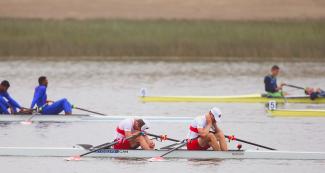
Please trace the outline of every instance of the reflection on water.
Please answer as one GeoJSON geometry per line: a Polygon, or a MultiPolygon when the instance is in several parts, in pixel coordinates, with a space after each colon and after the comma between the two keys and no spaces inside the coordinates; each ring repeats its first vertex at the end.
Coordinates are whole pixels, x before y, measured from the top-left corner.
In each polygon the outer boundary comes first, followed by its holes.
{"type": "Polygon", "coordinates": [[[189,161],[189,165],[190,164],[193,166],[198,166],[209,165],[213,164],[214,165],[218,165],[223,164],[221,163],[225,160],[219,159],[188,159],[185,161],[189,161]]]}

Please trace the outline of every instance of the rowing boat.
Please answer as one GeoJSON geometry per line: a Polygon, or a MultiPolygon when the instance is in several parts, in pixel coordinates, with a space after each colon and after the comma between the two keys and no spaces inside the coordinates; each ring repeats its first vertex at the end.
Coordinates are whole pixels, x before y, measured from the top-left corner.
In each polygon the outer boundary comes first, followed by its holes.
{"type": "MultiPolygon", "coordinates": [[[[255,150],[236,150],[223,152],[221,151],[191,151],[179,149],[164,157],[169,158],[173,158],[196,159],[272,159],[295,160],[325,160],[325,152],[308,152],[286,151],[277,151],[255,150]]],[[[0,156],[8,156],[31,157],[67,157],[76,155],[89,151],[79,147],[64,148],[46,147],[0,147],[0,156]]],[[[151,158],[160,155],[164,153],[169,150],[155,150],[151,151],[145,150],[123,150],[107,149],[103,149],[84,157],[114,158],[151,158]]]]}
{"type": "Polygon", "coordinates": [[[266,103],[270,101],[275,101],[278,103],[303,103],[316,104],[325,103],[325,98],[318,98],[314,100],[312,100],[307,96],[291,96],[284,98],[271,98],[265,97],[260,94],[251,94],[253,95],[249,95],[227,96],[139,96],[139,99],[143,102],[214,102],[235,103],[266,103]]]}
{"type": "MultiPolygon", "coordinates": [[[[0,122],[19,122],[29,120],[35,122],[105,122],[120,121],[127,118],[134,118],[134,116],[108,116],[92,115],[88,115],[77,114],[73,115],[0,115],[0,122]]],[[[152,122],[154,121],[165,122],[184,122],[189,121],[193,119],[192,117],[179,117],[157,116],[137,116],[140,118],[145,119],[152,122]]]]}
{"type": "Polygon", "coordinates": [[[325,110],[307,109],[277,109],[275,110],[267,110],[268,114],[275,117],[325,117],[325,110]]]}

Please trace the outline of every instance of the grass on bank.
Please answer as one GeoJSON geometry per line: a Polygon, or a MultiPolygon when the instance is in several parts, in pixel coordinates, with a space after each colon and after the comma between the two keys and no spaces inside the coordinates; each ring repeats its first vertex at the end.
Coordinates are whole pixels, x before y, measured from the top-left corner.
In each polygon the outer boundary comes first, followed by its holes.
{"type": "Polygon", "coordinates": [[[325,57],[325,21],[321,20],[313,21],[226,21],[170,20],[146,20],[142,21],[122,20],[52,20],[30,19],[14,19],[2,18],[0,21],[0,57],[25,57],[70,56],[74,57],[83,56],[121,56],[152,57],[167,56],[190,57],[306,57],[325,57]]]}

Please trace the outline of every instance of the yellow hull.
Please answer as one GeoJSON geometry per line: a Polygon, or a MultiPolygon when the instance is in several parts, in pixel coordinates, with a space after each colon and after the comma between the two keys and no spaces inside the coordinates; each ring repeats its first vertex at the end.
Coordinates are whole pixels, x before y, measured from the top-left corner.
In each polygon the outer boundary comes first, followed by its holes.
{"type": "Polygon", "coordinates": [[[269,110],[267,111],[269,115],[276,117],[325,117],[325,110],[308,110],[304,109],[298,110],[280,109],[276,110],[272,110],[274,111],[269,110]]]}
{"type": "Polygon", "coordinates": [[[266,103],[272,100],[276,101],[278,103],[286,103],[284,102],[293,103],[305,103],[314,104],[325,103],[325,98],[319,98],[315,100],[310,100],[309,97],[304,96],[294,97],[287,97],[286,99],[282,98],[271,98],[263,97],[259,94],[255,94],[253,95],[229,96],[143,96],[145,97],[141,96],[138,98],[143,102],[213,102],[234,103],[266,103]]]}

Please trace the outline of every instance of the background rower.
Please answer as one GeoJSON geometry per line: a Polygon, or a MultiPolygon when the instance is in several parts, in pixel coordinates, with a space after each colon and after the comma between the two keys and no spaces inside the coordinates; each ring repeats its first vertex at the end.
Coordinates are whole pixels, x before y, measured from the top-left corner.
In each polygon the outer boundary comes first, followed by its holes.
{"type": "Polygon", "coordinates": [[[67,99],[64,98],[57,101],[53,101],[47,100],[47,96],[46,92],[48,85],[48,81],[46,77],[45,76],[41,76],[38,80],[39,84],[40,85],[35,88],[34,96],[31,104],[31,108],[32,110],[36,104],[39,109],[40,109],[40,113],[46,115],[56,115],[64,111],[66,115],[68,115],[72,114],[72,106],[67,99]]]}
{"type": "Polygon", "coordinates": [[[9,81],[5,80],[3,80],[0,85],[0,114],[15,114],[17,113],[17,109],[21,109],[20,110],[19,112],[23,113],[26,112],[30,112],[31,114],[31,110],[27,109],[21,107],[19,103],[16,101],[9,95],[8,90],[10,86],[10,85],[9,81]]]}
{"type": "Polygon", "coordinates": [[[265,90],[267,93],[267,97],[282,97],[284,96],[284,92],[283,94],[282,89],[285,84],[286,83],[281,83],[279,87],[277,84],[277,77],[280,71],[280,70],[279,66],[275,65],[271,67],[271,74],[268,75],[264,77],[265,90]]]}

